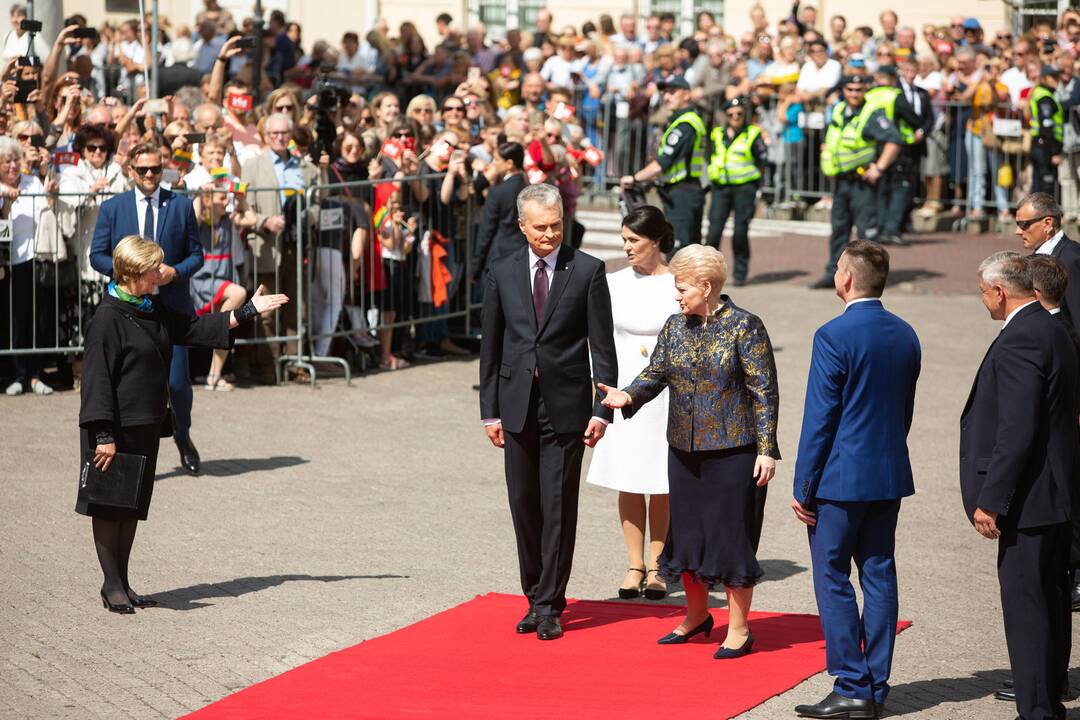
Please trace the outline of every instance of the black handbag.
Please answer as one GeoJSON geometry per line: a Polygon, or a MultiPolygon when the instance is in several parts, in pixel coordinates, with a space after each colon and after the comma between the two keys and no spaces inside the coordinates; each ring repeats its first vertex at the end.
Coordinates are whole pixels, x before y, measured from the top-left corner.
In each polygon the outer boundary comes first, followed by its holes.
{"type": "Polygon", "coordinates": [[[77,501],[81,504],[92,504],[133,509],[137,507],[147,458],[142,455],[119,453],[115,455],[107,471],[102,471],[94,465],[95,450],[87,450],[80,474],[77,501]]]}

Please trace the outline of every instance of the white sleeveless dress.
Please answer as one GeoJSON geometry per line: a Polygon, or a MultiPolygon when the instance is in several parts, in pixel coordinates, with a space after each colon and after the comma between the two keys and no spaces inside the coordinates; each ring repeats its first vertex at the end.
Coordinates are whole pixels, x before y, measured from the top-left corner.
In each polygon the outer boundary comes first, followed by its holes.
{"type": "MultiPolygon", "coordinates": [[[[651,495],[668,493],[667,463],[668,459],[668,445],[666,439],[668,415],[668,391],[666,390],[635,414],[631,420],[624,420],[619,411],[593,452],[587,478],[588,483],[621,491],[651,495]]],[[[611,296],[615,344],[619,369],[618,386],[623,389],[630,384],[647,365],[659,332],[669,317],[679,312],[673,275],[642,276],[629,267],[607,276],[611,296]]]]}

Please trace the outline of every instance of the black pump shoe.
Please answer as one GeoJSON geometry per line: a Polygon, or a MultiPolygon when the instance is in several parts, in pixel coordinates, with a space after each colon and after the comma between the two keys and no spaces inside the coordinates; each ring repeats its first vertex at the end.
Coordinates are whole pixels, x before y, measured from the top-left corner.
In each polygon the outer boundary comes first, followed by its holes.
{"type": "Polygon", "coordinates": [[[643,592],[644,598],[651,600],[657,600],[665,598],[667,593],[666,587],[663,586],[659,587],[650,586],[648,579],[649,574],[654,575],[656,580],[659,580],[658,574],[658,570],[654,568],[648,572],[643,592]]]}
{"type": "Polygon", "coordinates": [[[714,659],[732,659],[741,657],[750,654],[754,640],[752,632],[748,632],[747,638],[741,647],[735,649],[720,647],[714,655],[714,659]]]}
{"type": "Polygon", "coordinates": [[[100,594],[103,603],[103,607],[114,613],[123,614],[135,614],[135,609],[132,604],[127,603],[116,605],[112,604],[107,598],[103,589],[100,594]]]}
{"type": "Polygon", "coordinates": [[[619,587],[618,590],[618,597],[621,599],[633,599],[638,597],[641,593],[641,587],[644,583],[646,572],[645,568],[629,568],[627,572],[636,572],[641,573],[642,579],[636,587],[631,588],[619,587]]]}
{"type": "Polygon", "coordinates": [[[682,644],[687,643],[690,639],[699,634],[704,634],[706,638],[709,638],[713,629],[714,623],[713,617],[709,614],[705,620],[699,625],[684,635],[682,635],[672,632],[659,639],[657,644],[682,644]]]}

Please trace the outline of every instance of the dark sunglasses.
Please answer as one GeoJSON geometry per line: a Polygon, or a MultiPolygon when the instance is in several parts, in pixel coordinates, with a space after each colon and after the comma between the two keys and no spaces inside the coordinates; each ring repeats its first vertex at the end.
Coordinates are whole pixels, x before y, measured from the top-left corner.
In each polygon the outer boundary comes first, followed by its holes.
{"type": "Polygon", "coordinates": [[[136,174],[145,176],[161,174],[162,169],[162,165],[156,165],[154,166],[145,166],[141,167],[137,166],[132,166],[132,169],[136,174]]]}
{"type": "Polygon", "coordinates": [[[444,113],[449,112],[463,112],[465,107],[456,105],[454,106],[445,106],[441,109],[444,113]]]}
{"type": "Polygon", "coordinates": [[[274,110],[278,112],[291,112],[295,110],[296,106],[292,104],[282,104],[274,107],[274,110]]]}
{"type": "Polygon", "coordinates": [[[38,137],[43,137],[40,133],[24,133],[17,136],[19,141],[25,142],[29,141],[33,138],[38,137]]]}
{"type": "Polygon", "coordinates": [[[393,137],[398,138],[411,138],[412,134],[409,132],[398,132],[393,135],[393,137]]]}
{"type": "Polygon", "coordinates": [[[89,143],[84,146],[86,152],[107,152],[107,146],[100,144],[89,144],[89,143]]]}
{"type": "Polygon", "coordinates": [[[1026,220],[1020,220],[1018,219],[1015,221],[1017,226],[1022,230],[1027,230],[1034,224],[1041,221],[1054,216],[1047,215],[1043,216],[1026,220]]]}
{"type": "Polygon", "coordinates": [[[373,123],[373,118],[369,116],[361,116],[358,120],[359,123],[367,125],[373,123]]]}

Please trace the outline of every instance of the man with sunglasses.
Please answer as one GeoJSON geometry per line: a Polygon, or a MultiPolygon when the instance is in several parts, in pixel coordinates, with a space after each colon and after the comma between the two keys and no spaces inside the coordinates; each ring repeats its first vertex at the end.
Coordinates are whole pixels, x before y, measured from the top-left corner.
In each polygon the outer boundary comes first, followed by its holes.
{"type": "Polygon", "coordinates": [[[821,154],[821,169],[826,176],[835,177],[836,183],[831,213],[830,255],[824,276],[810,285],[812,289],[834,289],[834,276],[839,258],[849,241],[853,225],[860,239],[874,239],[878,234],[876,184],[898,156],[903,138],[882,107],[873,107],[865,101],[866,78],[858,75],[848,75],[843,80],[843,100],[834,106],[821,154]]]}
{"type": "MultiPolygon", "coordinates": [[[[129,152],[128,174],[135,188],[103,202],[96,223],[90,251],[91,267],[110,278],[113,274],[112,253],[122,239],[131,235],[140,235],[157,243],[164,251],[159,290],[161,300],[169,309],[194,316],[194,308],[187,281],[204,263],[203,251],[198,234],[198,225],[191,200],[160,187],[163,167],[160,151],[155,143],[142,143],[129,152]]],[[[173,350],[169,375],[169,391],[174,423],[174,437],[185,471],[196,476],[200,468],[200,457],[190,438],[191,412],[193,397],[186,347],[176,346],[173,350]]]]}
{"type": "Polygon", "coordinates": [[[621,178],[620,184],[623,189],[657,180],[664,212],[673,227],[675,241],[673,253],[685,245],[700,244],[704,205],[704,191],[701,180],[706,164],[704,144],[707,134],[705,123],[691,103],[690,85],[683,76],[672,75],[656,85],[663,94],[665,104],[671,111],[669,124],[660,139],[656,158],[635,173],[621,178]]]}
{"type": "Polygon", "coordinates": [[[711,187],[711,198],[707,244],[720,249],[722,234],[729,215],[734,214],[732,246],[734,258],[733,285],[740,286],[746,283],[750,255],[749,236],[749,225],[756,206],[758,188],[767,151],[761,129],[749,119],[748,115],[754,111],[748,98],[737,96],[724,105],[727,125],[713,128],[710,139],[711,156],[707,171],[711,187]]]}
{"type": "Polygon", "coordinates": [[[1063,301],[1063,306],[1072,319],[1075,328],[1080,333],[1080,245],[1066,236],[1062,227],[1062,208],[1051,195],[1044,193],[1032,193],[1021,200],[1015,215],[1016,226],[1015,235],[1020,238],[1024,248],[1033,255],[1045,255],[1054,257],[1064,264],[1068,273],[1069,281],[1063,301]]]}

